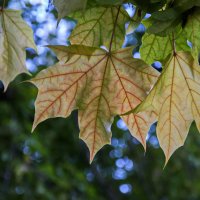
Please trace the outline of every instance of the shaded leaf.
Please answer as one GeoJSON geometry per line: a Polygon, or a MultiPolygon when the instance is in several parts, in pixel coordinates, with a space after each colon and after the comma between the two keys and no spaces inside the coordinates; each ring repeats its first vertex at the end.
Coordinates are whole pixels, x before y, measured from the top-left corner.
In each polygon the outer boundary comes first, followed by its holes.
{"type": "Polygon", "coordinates": [[[152,1],[146,0],[132,0],[134,4],[142,10],[148,13],[151,13],[156,11],[160,9],[165,5],[166,1],[167,0],[150,0],[152,1]]]}
{"type": "Polygon", "coordinates": [[[187,12],[192,8],[197,5],[197,0],[176,0],[169,3],[171,4],[168,9],[167,7],[165,10],[161,10],[154,12],[148,20],[150,24],[152,25],[148,27],[147,32],[152,34],[156,34],[161,36],[165,36],[173,32],[175,27],[182,24],[184,20],[188,13],[187,12]]]}
{"type": "Polygon", "coordinates": [[[185,28],[186,34],[187,32],[188,40],[192,42],[193,48],[193,54],[196,60],[196,57],[198,61],[198,56],[200,49],[200,33],[199,35],[200,31],[200,9],[197,9],[194,13],[190,13],[192,14],[188,16],[188,18],[185,28]]]}
{"type": "Polygon", "coordinates": [[[54,0],[54,3],[58,12],[58,20],[67,16],[73,12],[80,10],[84,10],[86,8],[87,0],[54,0]]]}
{"type": "Polygon", "coordinates": [[[130,2],[127,0],[128,1],[120,0],[54,0],[54,4],[58,12],[58,20],[62,19],[62,18],[66,17],[72,13],[77,12],[75,11],[80,11],[80,12],[83,16],[84,11],[87,9],[100,6],[109,6],[120,5],[124,2],[130,2]]]}
{"type": "MultiPolygon", "coordinates": [[[[110,144],[111,134],[111,126],[113,121],[113,117],[121,114],[135,108],[146,96],[152,85],[156,81],[158,74],[154,69],[150,67],[141,60],[132,58],[132,48],[121,49],[110,53],[102,49],[97,49],[91,56],[86,53],[91,51],[88,47],[78,46],[70,46],[68,47],[61,47],[59,51],[56,46],[58,56],[61,60],[58,64],[40,72],[32,81],[38,87],[39,91],[35,105],[36,111],[33,129],[41,122],[49,118],[60,117],[68,117],[73,110],[79,109],[79,117],[80,136],[86,143],[90,150],[91,161],[99,149],[106,144],[110,144]],[[70,48],[76,48],[79,55],[72,56],[70,60],[66,62],[66,56],[63,57],[63,53],[72,52],[70,48]]],[[[122,117],[132,134],[142,143],[145,149],[145,138],[150,124],[152,123],[151,118],[151,112],[143,114],[124,116],[122,117]]]]}
{"type": "Polygon", "coordinates": [[[97,4],[102,5],[119,5],[123,3],[124,2],[126,1],[122,0],[96,0],[97,4]]]}
{"type": "MultiPolygon", "coordinates": [[[[174,27],[178,27],[178,24],[179,26],[182,18],[183,17],[179,16],[165,21],[157,19],[154,19],[153,16],[152,17],[148,19],[148,20],[151,25],[151,26],[148,27],[147,32],[147,33],[154,34],[161,36],[166,36],[170,34],[174,31],[174,27]]],[[[163,17],[161,13],[160,15],[160,19],[164,18],[163,17]]]]}
{"type": "Polygon", "coordinates": [[[3,83],[6,91],[6,89],[8,85],[18,74],[23,73],[28,73],[25,64],[26,55],[25,50],[26,47],[30,47],[36,49],[35,42],[34,44],[33,38],[33,34],[31,28],[25,23],[21,17],[21,11],[13,10],[2,10],[4,11],[0,11],[0,68],[1,72],[0,75],[0,79],[3,83]]]}

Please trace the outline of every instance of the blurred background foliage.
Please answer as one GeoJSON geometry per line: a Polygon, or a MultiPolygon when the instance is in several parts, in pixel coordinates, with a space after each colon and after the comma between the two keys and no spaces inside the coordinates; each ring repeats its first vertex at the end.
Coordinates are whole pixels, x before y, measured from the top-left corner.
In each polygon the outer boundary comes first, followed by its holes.
{"type": "MultiPolygon", "coordinates": [[[[97,155],[91,165],[89,163],[89,153],[86,146],[78,137],[79,130],[77,120],[77,111],[73,112],[69,118],[65,119],[60,118],[48,120],[43,123],[31,135],[31,130],[34,114],[34,100],[37,94],[36,88],[29,83],[19,83],[30,78],[26,75],[21,75],[10,85],[6,93],[3,93],[3,85],[0,86],[0,200],[70,200],[161,200],[200,200],[200,137],[195,125],[193,124],[184,148],[180,148],[173,156],[163,171],[164,155],[159,147],[155,132],[155,123],[150,130],[147,139],[147,151],[145,154],[141,145],[130,134],[122,120],[117,116],[112,127],[113,136],[111,146],[106,145],[97,155]]],[[[23,9],[23,17],[27,22],[33,28],[35,41],[38,46],[38,54],[31,49],[27,49],[27,67],[31,73],[35,74],[42,69],[56,62],[55,55],[44,45],[51,44],[68,44],[67,38],[75,25],[73,21],[62,20],[58,26],[56,20],[57,13],[53,5],[47,0],[13,0],[8,2],[8,7],[15,9],[23,9]]],[[[145,30],[143,26],[139,25],[135,32],[126,36],[124,46],[139,44],[141,43],[141,37],[145,30]]],[[[125,5],[125,8],[130,12],[135,8],[125,5]]],[[[140,57],[137,48],[134,53],[134,57],[140,57]]],[[[159,63],[155,66],[159,67],[159,63]]]]}

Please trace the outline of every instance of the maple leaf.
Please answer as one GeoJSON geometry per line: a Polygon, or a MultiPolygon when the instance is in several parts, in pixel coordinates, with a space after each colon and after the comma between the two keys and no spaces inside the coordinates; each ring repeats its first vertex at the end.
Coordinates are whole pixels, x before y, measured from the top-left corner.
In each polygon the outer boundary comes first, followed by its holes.
{"type": "Polygon", "coordinates": [[[99,47],[102,45],[108,47],[109,49],[110,41],[111,36],[112,38],[113,31],[115,28],[115,33],[113,36],[112,49],[116,50],[117,49],[121,48],[123,44],[125,36],[125,24],[127,21],[131,21],[131,19],[127,12],[121,7],[120,8],[115,6],[113,7],[97,7],[89,9],[87,9],[84,13],[80,12],[76,12],[72,17],[78,21],[77,25],[73,31],[69,39],[70,39],[71,44],[80,44],[82,45],[99,47]]]}
{"type": "Polygon", "coordinates": [[[69,14],[78,10],[84,10],[86,8],[87,0],[54,0],[54,5],[55,3],[56,8],[58,11],[58,20],[59,20],[64,17],[68,16],[69,14]]]}
{"type": "MultiPolygon", "coordinates": [[[[68,117],[73,110],[78,109],[78,115],[80,131],[80,138],[85,141],[90,150],[90,160],[92,161],[96,153],[104,145],[110,143],[111,135],[111,127],[114,116],[119,115],[134,108],[146,97],[147,93],[156,80],[158,75],[157,71],[150,67],[141,60],[132,58],[132,48],[121,49],[110,53],[102,49],[94,48],[83,46],[72,46],[67,47],[61,46],[52,47],[57,53],[60,62],[54,66],[40,72],[31,82],[36,85],[39,90],[37,99],[35,103],[36,111],[33,129],[41,122],[49,118],[60,117],[68,117]],[[75,51],[76,55],[72,56],[75,51]]],[[[149,126],[152,122],[150,117],[151,113],[149,111],[148,115],[145,113],[135,115],[131,114],[128,116],[121,116],[128,126],[131,133],[145,146],[145,139],[149,126]]]]}
{"type": "Polygon", "coordinates": [[[191,124],[193,120],[195,120],[198,128],[200,131],[200,69],[198,64],[194,60],[190,52],[179,52],[174,54],[164,68],[162,73],[154,87],[149,94],[145,101],[135,109],[134,113],[142,112],[147,111],[153,111],[157,113],[157,118],[158,122],[157,127],[157,133],[160,145],[163,150],[165,154],[166,160],[166,164],[169,159],[175,150],[184,144],[186,138],[191,124]]]}
{"type": "Polygon", "coordinates": [[[25,50],[26,47],[30,47],[36,49],[35,42],[34,44],[32,29],[25,23],[21,17],[21,11],[13,10],[1,10],[0,13],[0,68],[1,72],[0,75],[0,79],[3,82],[5,90],[10,82],[19,74],[22,73],[28,73],[28,70],[26,69],[25,62],[26,57],[25,50]]]}

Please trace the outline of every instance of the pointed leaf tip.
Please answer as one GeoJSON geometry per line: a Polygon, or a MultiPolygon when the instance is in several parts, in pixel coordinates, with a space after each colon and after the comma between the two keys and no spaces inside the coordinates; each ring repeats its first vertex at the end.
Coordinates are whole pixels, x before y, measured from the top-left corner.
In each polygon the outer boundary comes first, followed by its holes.
{"type": "Polygon", "coordinates": [[[166,158],[165,165],[166,165],[171,156],[179,147],[183,146],[185,141],[191,124],[194,119],[198,123],[200,120],[200,91],[200,71],[199,66],[194,60],[191,54],[187,52],[177,52],[174,56],[173,54],[164,68],[160,77],[154,87],[151,91],[148,96],[142,104],[137,107],[137,112],[143,111],[149,109],[159,114],[157,118],[158,122],[156,131],[160,145],[164,152],[166,158]]]}

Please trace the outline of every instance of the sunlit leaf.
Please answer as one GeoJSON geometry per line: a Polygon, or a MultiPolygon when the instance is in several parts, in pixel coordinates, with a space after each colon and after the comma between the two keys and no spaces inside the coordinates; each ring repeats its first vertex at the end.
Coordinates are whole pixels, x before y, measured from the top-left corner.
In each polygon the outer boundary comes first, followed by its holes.
{"type": "Polygon", "coordinates": [[[200,131],[200,68],[198,64],[194,60],[190,53],[184,52],[178,52],[173,55],[168,63],[164,68],[162,73],[154,87],[146,99],[141,105],[136,108],[135,113],[147,110],[156,112],[158,116],[157,133],[160,145],[164,152],[166,157],[166,163],[170,157],[176,149],[183,145],[187,136],[189,128],[193,120],[195,120],[198,128],[200,131]]]}
{"type": "MultiPolygon", "coordinates": [[[[110,53],[102,49],[97,49],[93,52],[94,48],[83,46],[78,46],[60,47],[56,46],[52,47],[58,55],[60,62],[54,66],[40,72],[32,81],[38,87],[39,91],[35,105],[36,111],[33,129],[41,122],[49,118],[60,117],[68,117],[73,110],[79,109],[78,119],[79,117],[80,136],[87,144],[90,150],[91,161],[99,149],[106,144],[110,144],[111,134],[111,127],[114,116],[119,115],[133,109],[146,97],[147,93],[157,79],[158,74],[154,69],[150,67],[141,60],[132,58],[132,48],[121,49],[110,53]],[[75,48],[78,55],[71,56],[75,48]],[[71,55],[69,60],[68,52],[71,55]]],[[[143,114],[124,116],[122,117],[132,134],[142,143],[145,149],[145,138],[151,123],[152,123],[151,112],[143,114]]]]}
{"type": "Polygon", "coordinates": [[[110,45],[110,39],[112,36],[113,30],[115,26],[115,35],[114,33],[113,38],[112,49],[115,50],[121,48],[123,44],[125,36],[125,23],[131,20],[127,12],[121,7],[122,8],[116,7],[96,7],[94,8],[88,9],[84,14],[81,12],[76,12],[72,17],[78,21],[78,23],[71,35],[70,38],[70,42],[73,44],[79,44],[89,46],[93,46],[100,47],[101,45],[106,46],[108,49],[110,45]]]}
{"type": "Polygon", "coordinates": [[[28,73],[28,72],[25,65],[26,53],[25,51],[26,47],[30,47],[36,49],[33,39],[33,36],[31,28],[25,23],[21,17],[21,11],[13,10],[2,10],[4,11],[0,11],[0,72],[0,80],[3,82],[5,90],[10,82],[19,74],[22,73],[28,73]]]}

